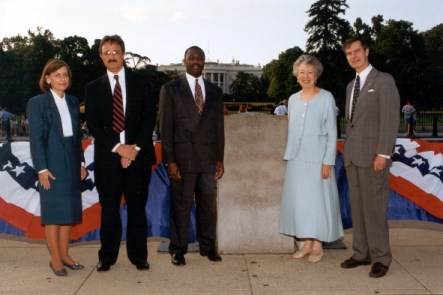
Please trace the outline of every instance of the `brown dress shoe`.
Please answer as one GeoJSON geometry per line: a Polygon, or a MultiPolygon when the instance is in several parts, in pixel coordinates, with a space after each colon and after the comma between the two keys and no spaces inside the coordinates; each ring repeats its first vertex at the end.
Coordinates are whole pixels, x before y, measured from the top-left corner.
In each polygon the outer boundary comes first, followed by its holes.
{"type": "Polygon", "coordinates": [[[369,277],[376,278],[383,277],[388,272],[389,268],[389,266],[386,266],[379,262],[377,262],[372,265],[371,270],[369,274],[369,277]]]}

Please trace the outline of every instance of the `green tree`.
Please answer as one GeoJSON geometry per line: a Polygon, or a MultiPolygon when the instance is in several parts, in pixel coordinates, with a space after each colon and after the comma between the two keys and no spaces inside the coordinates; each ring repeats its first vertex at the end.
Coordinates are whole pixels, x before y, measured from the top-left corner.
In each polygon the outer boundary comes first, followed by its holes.
{"type": "Polygon", "coordinates": [[[0,92],[1,104],[6,105],[12,112],[20,114],[25,112],[25,107],[29,98],[41,92],[39,89],[38,83],[43,67],[49,59],[55,56],[57,52],[56,41],[52,33],[48,30],[44,30],[40,27],[37,27],[36,32],[28,30],[28,36],[24,37],[20,35],[8,38],[4,38],[1,43],[2,52],[0,53],[1,63],[0,77],[2,77],[0,88],[0,92]]]}
{"type": "Polygon", "coordinates": [[[304,29],[309,35],[306,45],[306,52],[327,52],[333,50],[340,50],[342,43],[348,38],[350,31],[350,25],[348,21],[339,17],[340,14],[345,14],[345,9],[350,7],[346,4],[346,0],[319,0],[312,4],[310,8],[307,12],[309,17],[311,18],[306,25],[304,29]]]}
{"type": "Polygon", "coordinates": [[[420,81],[423,74],[423,66],[426,64],[425,59],[425,45],[423,37],[417,31],[413,29],[413,23],[402,20],[398,21],[394,20],[388,20],[386,25],[382,26],[376,37],[373,48],[374,53],[371,57],[371,63],[380,70],[385,71],[393,75],[400,93],[402,104],[405,104],[408,99],[417,102],[419,97],[420,81]]]}
{"type": "Polygon", "coordinates": [[[278,60],[274,60],[263,68],[263,75],[264,83],[268,85],[267,95],[268,95],[270,99],[276,102],[289,98],[289,96],[299,90],[300,88],[293,74],[293,64],[298,57],[303,54],[303,50],[298,47],[293,47],[279,54],[278,60]]]}
{"type": "Polygon", "coordinates": [[[90,55],[91,49],[86,38],[77,36],[70,36],[58,42],[59,46],[58,51],[58,55],[57,57],[65,61],[69,66],[72,72],[71,88],[67,91],[71,94],[77,97],[81,101],[83,100],[84,92],[84,85],[91,80],[96,78],[95,76],[91,76],[90,67],[90,62],[85,59],[90,55]]]}
{"type": "Polygon", "coordinates": [[[126,52],[125,59],[126,64],[129,68],[136,69],[140,69],[150,64],[151,60],[146,56],[142,56],[138,54],[130,52],[126,52]]]}
{"type": "Polygon", "coordinates": [[[230,87],[231,92],[234,98],[238,101],[261,101],[264,95],[264,89],[260,80],[256,75],[240,71],[239,70],[235,79],[230,87]]]}
{"type": "Polygon", "coordinates": [[[443,100],[442,102],[443,93],[443,23],[442,23],[421,34],[425,42],[426,61],[423,67],[422,75],[419,78],[420,89],[417,98],[423,106],[426,100],[430,108],[441,109],[443,106],[443,100]]]}
{"type": "MultiPolygon", "coordinates": [[[[340,17],[340,14],[345,14],[345,10],[350,7],[346,4],[346,0],[319,0],[313,4],[307,13],[311,19],[307,22],[304,30],[310,34],[307,41],[306,46],[308,53],[316,56],[322,62],[324,69],[322,76],[317,80],[317,85],[329,91],[333,94],[340,109],[344,109],[345,99],[345,93],[346,85],[352,76],[341,48],[343,43],[351,34],[352,30],[348,21],[340,17]]],[[[364,29],[363,23],[357,20],[357,26],[359,26],[359,30],[364,29]]]]}
{"type": "Polygon", "coordinates": [[[147,77],[151,87],[152,94],[158,104],[160,90],[162,85],[166,83],[170,80],[167,74],[159,71],[157,71],[157,67],[152,65],[147,65],[142,68],[134,71],[144,74],[147,77]]]}

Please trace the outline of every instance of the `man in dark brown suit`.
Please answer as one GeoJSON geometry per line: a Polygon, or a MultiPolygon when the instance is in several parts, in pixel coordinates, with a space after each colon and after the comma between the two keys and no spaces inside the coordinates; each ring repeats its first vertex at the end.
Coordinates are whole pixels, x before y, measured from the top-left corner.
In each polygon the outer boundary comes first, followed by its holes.
{"type": "Polygon", "coordinates": [[[353,227],[353,256],[341,263],[341,267],[348,268],[372,264],[369,276],[375,278],[384,276],[387,272],[392,260],[392,256],[389,243],[389,231],[387,219],[387,209],[389,194],[389,183],[391,159],[399,127],[400,102],[399,95],[393,77],[389,74],[378,71],[370,65],[368,60],[369,48],[361,38],[355,38],[347,41],[343,46],[349,64],[356,72],[356,78],[348,84],[346,94],[346,106],[345,113],[347,117],[346,139],[344,147],[344,163],[348,180],[353,227]]]}
{"type": "Polygon", "coordinates": [[[186,67],[187,73],[178,79],[168,83],[163,86],[160,93],[160,106],[163,161],[167,167],[170,183],[170,192],[171,196],[170,207],[170,224],[171,236],[169,249],[173,264],[178,266],[186,264],[184,256],[187,252],[188,246],[188,233],[190,214],[194,198],[196,202],[197,239],[199,243],[200,254],[212,261],[222,261],[221,257],[216,253],[216,181],[221,178],[224,172],[223,158],[224,154],[224,136],[223,101],[221,89],[203,78],[202,73],[205,61],[205,55],[201,48],[194,46],[186,50],[184,60],[186,67]]]}

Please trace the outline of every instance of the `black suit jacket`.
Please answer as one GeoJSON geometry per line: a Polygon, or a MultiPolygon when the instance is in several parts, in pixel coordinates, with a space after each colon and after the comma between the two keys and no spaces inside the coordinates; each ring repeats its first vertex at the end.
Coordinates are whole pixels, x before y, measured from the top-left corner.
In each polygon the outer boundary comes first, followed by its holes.
{"type": "Polygon", "coordinates": [[[223,162],[224,156],[224,131],[223,98],[222,93],[220,88],[208,81],[204,80],[206,94],[203,112],[201,115],[197,111],[193,95],[185,75],[177,79],[162,86],[160,94],[160,112],[161,116],[160,120],[162,140],[162,153],[164,164],[177,163],[182,172],[210,172],[215,171],[215,163],[218,161],[223,162]]]}
{"type": "MultiPolygon", "coordinates": [[[[126,93],[125,132],[125,144],[136,144],[141,149],[135,161],[143,161],[147,165],[152,165],[155,161],[155,154],[153,146],[152,135],[156,119],[156,107],[154,98],[150,95],[150,87],[148,79],[144,76],[125,69],[126,93]]],[[[113,97],[110,83],[107,74],[91,82],[86,85],[86,99],[85,103],[86,111],[86,118],[88,127],[95,140],[95,162],[98,164],[103,161],[119,160],[117,153],[112,153],[112,149],[120,142],[119,134],[112,130],[112,101],[113,97]]]]}

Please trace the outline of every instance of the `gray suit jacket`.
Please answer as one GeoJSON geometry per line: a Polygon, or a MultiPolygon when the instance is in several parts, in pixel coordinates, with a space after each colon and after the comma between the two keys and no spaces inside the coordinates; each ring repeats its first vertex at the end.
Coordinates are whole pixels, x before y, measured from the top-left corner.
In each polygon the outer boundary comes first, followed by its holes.
{"type": "Polygon", "coordinates": [[[185,75],[179,78],[162,86],[160,94],[160,124],[162,140],[162,150],[163,162],[166,164],[173,163],[177,163],[182,172],[194,172],[198,173],[215,171],[215,163],[219,161],[223,162],[224,156],[224,131],[223,98],[222,93],[220,88],[208,81],[204,80],[206,93],[204,108],[202,114],[198,114],[192,93],[185,75]]]}
{"type": "Polygon", "coordinates": [[[400,120],[400,99],[398,91],[393,78],[390,74],[378,71],[374,67],[369,74],[360,92],[352,121],[349,120],[349,115],[350,99],[355,79],[348,84],[346,94],[346,106],[345,111],[347,120],[346,137],[344,148],[344,165],[347,166],[352,162],[354,165],[364,167],[371,167],[377,154],[390,155],[392,154],[398,132],[400,120]]]}

